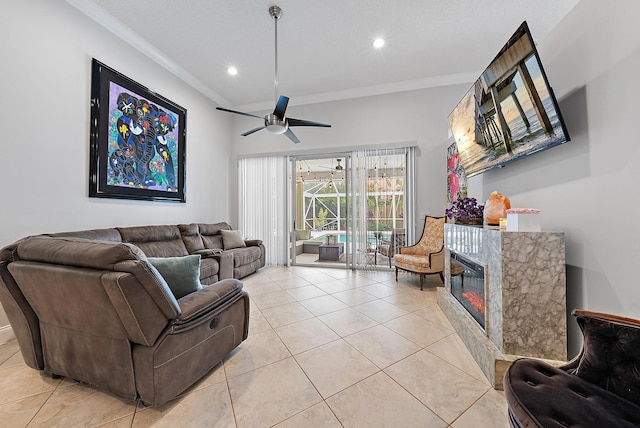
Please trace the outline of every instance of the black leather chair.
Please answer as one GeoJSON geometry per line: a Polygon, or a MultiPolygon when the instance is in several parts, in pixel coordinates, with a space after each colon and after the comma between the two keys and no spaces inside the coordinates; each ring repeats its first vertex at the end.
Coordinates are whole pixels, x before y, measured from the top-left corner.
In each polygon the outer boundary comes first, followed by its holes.
{"type": "Polygon", "coordinates": [[[584,344],[580,354],[564,366],[555,367],[535,359],[518,359],[507,370],[504,377],[504,388],[508,409],[509,422],[512,427],[640,427],[640,321],[609,314],[580,310],[573,312],[583,333],[584,344]]]}

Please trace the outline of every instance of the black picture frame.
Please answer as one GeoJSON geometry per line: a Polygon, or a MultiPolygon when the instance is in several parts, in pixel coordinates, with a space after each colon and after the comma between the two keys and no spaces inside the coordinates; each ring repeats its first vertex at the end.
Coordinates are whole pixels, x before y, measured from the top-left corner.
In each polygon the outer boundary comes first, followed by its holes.
{"type": "Polygon", "coordinates": [[[186,109],[156,93],[93,58],[92,65],[89,197],[186,202],[185,186],[186,172],[185,166],[186,152],[186,109]]]}

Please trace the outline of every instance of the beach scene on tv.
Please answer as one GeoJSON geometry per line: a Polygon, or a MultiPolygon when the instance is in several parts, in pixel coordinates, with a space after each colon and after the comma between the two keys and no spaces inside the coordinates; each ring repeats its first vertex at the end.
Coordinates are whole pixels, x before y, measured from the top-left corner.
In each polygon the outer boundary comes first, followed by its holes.
{"type": "Polygon", "coordinates": [[[545,76],[525,23],[511,39],[463,98],[449,117],[450,126],[467,176],[472,176],[538,151],[564,143],[569,139],[557,107],[556,101],[548,87],[545,76]]]}

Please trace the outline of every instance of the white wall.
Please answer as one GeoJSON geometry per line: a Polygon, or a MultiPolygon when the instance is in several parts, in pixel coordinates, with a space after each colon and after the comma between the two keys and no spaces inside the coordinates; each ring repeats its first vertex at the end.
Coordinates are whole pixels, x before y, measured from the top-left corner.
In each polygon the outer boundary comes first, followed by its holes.
{"type": "MultiPolygon", "coordinates": [[[[560,104],[572,141],[566,144],[513,163],[501,170],[491,171],[470,180],[470,188],[479,199],[485,200],[494,189],[510,197],[513,206],[541,208],[544,229],[564,232],[566,239],[568,310],[583,308],[640,318],[640,288],[635,271],[640,264],[640,224],[637,220],[640,205],[638,185],[640,167],[640,145],[637,126],[640,122],[640,88],[638,84],[640,65],[640,3],[636,0],[620,0],[613,2],[582,0],[551,34],[538,44],[543,64],[560,104]]],[[[256,126],[249,118],[236,120],[234,126],[234,149],[236,154],[276,152],[413,141],[420,147],[417,212],[441,213],[445,206],[445,151],[447,144],[447,116],[466,91],[466,85],[456,86],[290,108],[290,116],[333,123],[333,129],[300,130],[301,144],[295,147],[284,138],[263,133],[258,137],[238,137],[238,133],[256,126]]],[[[569,316],[569,355],[576,354],[581,344],[580,333],[573,319],[569,316]]]]}
{"type": "MultiPolygon", "coordinates": [[[[409,142],[420,147],[417,212],[441,213],[445,207],[445,150],[448,144],[446,117],[470,85],[447,87],[289,108],[292,117],[330,122],[333,129],[298,128],[302,144],[294,146],[283,137],[261,133],[245,138],[238,134],[258,125],[248,118],[227,118],[209,101],[62,1],[10,0],[0,5],[0,51],[3,61],[0,89],[0,115],[4,120],[0,142],[2,165],[0,172],[3,185],[0,246],[28,234],[109,226],[237,219],[236,160],[239,155],[325,149],[409,142]],[[188,109],[187,204],[175,204],[91,199],[87,197],[90,76],[90,61],[93,56],[188,109]]],[[[573,141],[472,179],[471,185],[485,198],[495,189],[510,197],[514,206],[541,208],[544,229],[565,231],[567,246],[568,307],[605,311],[640,318],[640,295],[634,269],[640,265],[640,232],[636,217],[640,206],[637,182],[640,160],[637,125],[640,121],[638,74],[640,67],[640,3],[635,0],[582,0],[551,34],[537,45],[544,65],[559,101],[573,141]]],[[[579,336],[574,322],[570,320],[570,354],[577,351],[579,336]]]]}
{"type": "MultiPolygon", "coordinates": [[[[302,143],[294,144],[284,136],[268,134],[265,130],[246,137],[239,136],[242,132],[259,125],[259,120],[239,116],[234,122],[233,143],[236,156],[271,153],[285,153],[296,154],[321,150],[328,151],[373,146],[377,147],[407,145],[418,146],[417,169],[417,192],[416,216],[423,214],[443,215],[446,204],[446,148],[451,143],[448,139],[448,115],[469,88],[470,84],[435,88],[310,105],[288,107],[287,116],[330,123],[332,128],[292,128],[302,143]]],[[[422,225],[418,226],[420,233],[422,225]]]]}
{"type": "MultiPolygon", "coordinates": [[[[0,177],[2,184],[0,219],[0,247],[28,235],[49,232],[118,226],[225,221],[229,219],[229,194],[228,179],[232,166],[229,161],[231,122],[216,111],[214,103],[79,12],[62,0],[8,0],[0,3],[0,56],[2,60],[0,84],[0,116],[3,122],[0,137],[0,177]],[[90,86],[92,56],[187,109],[186,204],[88,198],[90,86]]],[[[8,323],[0,308],[0,326],[8,323]]]]}
{"type": "MultiPolygon", "coordinates": [[[[640,291],[636,271],[640,263],[640,224],[635,220],[640,206],[638,184],[640,169],[640,141],[638,137],[638,124],[640,120],[640,88],[638,84],[640,65],[640,27],[637,22],[640,11],[640,2],[632,0],[609,2],[583,0],[538,47],[542,61],[560,104],[572,141],[563,145],[509,165],[502,170],[492,171],[472,179],[482,181],[483,199],[496,189],[511,198],[512,206],[540,208],[544,229],[564,231],[566,240],[567,288],[568,310],[582,308],[640,318],[640,291]]],[[[578,351],[580,343],[580,332],[570,316],[570,353],[578,351]]]]}

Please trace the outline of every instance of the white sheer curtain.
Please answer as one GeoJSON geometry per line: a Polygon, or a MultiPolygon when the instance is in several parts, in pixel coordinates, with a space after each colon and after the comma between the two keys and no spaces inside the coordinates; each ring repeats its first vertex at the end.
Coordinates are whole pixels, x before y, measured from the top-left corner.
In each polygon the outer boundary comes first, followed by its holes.
{"type": "Polygon", "coordinates": [[[266,265],[275,265],[282,266],[287,264],[287,251],[289,243],[287,232],[287,157],[279,156],[271,157],[249,158],[239,158],[238,171],[239,194],[238,198],[239,228],[246,237],[263,240],[266,250],[266,265]]]}
{"type": "Polygon", "coordinates": [[[352,181],[352,211],[354,244],[352,250],[355,269],[371,269],[375,267],[373,260],[374,255],[370,235],[373,230],[369,230],[368,224],[370,207],[368,206],[371,174],[376,167],[380,168],[383,166],[378,164],[382,157],[394,155],[405,155],[404,180],[404,225],[407,235],[407,242],[414,242],[415,206],[415,146],[389,149],[374,149],[354,151],[352,155],[352,181]]]}
{"type": "Polygon", "coordinates": [[[373,257],[370,251],[368,240],[368,208],[367,201],[368,197],[367,186],[369,169],[373,167],[372,158],[367,155],[368,151],[354,151],[352,157],[352,207],[353,235],[352,258],[356,269],[366,269],[371,266],[370,257],[373,257]]]}

